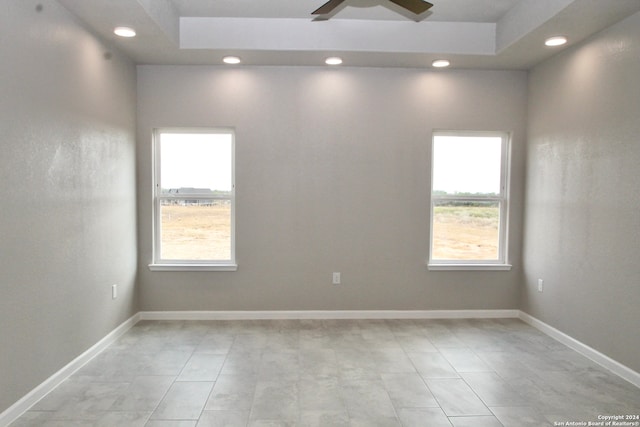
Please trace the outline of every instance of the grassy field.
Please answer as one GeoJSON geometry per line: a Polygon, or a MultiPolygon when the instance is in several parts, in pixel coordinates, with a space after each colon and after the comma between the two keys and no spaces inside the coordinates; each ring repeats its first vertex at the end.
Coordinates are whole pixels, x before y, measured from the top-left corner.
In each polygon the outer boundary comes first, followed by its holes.
{"type": "Polygon", "coordinates": [[[162,206],[162,259],[170,259],[217,260],[230,260],[231,218],[231,204],[219,202],[212,206],[190,206],[168,205],[162,206]]]}
{"type": "Polygon", "coordinates": [[[497,207],[451,206],[436,206],[434,210],[433,232],[434,236],[434,250],[433,259],[464,259],[487,260],[498,259],[499,212],[497,207]]]}
{"type": "MultiPolygon", "coordinates": [[[[230,258],[230,241],[231,219],[230,205],[220,202],[212,206],[186,206],[170,205],[162,207],[162,259],[222,260],[230,258]]],[[[434,259],[474,259],[481,260],[498,259],[498,209],[489,207],[440,206],[435,208],[433,229],[434,237],[434,259]]]]}

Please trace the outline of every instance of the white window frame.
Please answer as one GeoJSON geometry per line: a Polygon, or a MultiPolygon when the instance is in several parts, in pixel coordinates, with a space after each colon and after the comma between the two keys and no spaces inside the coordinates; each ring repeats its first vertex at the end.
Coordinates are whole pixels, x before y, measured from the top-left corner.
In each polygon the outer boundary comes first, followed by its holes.
{"type": "Polygon", "coordinates": [[[508,261],[509,199],[510,163],[511,134],[507,132],[497,131],[448,131],[434,131],[432,140],[431,163],[430,238],[428,268],[430,270],[510,270],[512,266],[508,261]],[[473,196],[439,195],[434,194],[433,183],[433,175],[435,158],[434,154],[435,140],[439,136],[486,137],[500,137],[502,141],[501,150],[500,194],[496,196],[473,196]],[[456,201],[460,202],[473,201],[497,202],[499,206],[499,217],[498,260],[450,260],[432,259],[434,239],[433,231],[434,209],[436,203],[444,201],[456,201]]]}
{"type": "Polygon", "coordinates": [[[157,128],[153,130],[153,219],[153,261],[149,265],[149,269],[153,271],[237,271],[237,265],[235,251],[235,162],[235,132],[233,128],[213,127],[215,128],[157,128]],[[190,193],[183,196],[176,194],[161,194],[161,163],[160,134],[220,134],[231,135],[231,195],[218,195],[190,193]],[[173,259],[167,260],[160,258],[161,250],[161,200],[181,200],[183,199],[214,200],[227,200],[231,203],[230,260],[177,260],[173,259]]]}

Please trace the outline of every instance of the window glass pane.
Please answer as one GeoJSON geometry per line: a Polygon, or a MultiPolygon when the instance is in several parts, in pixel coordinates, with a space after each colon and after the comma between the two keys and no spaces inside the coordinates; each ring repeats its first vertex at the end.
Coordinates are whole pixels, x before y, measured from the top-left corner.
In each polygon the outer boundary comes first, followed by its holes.
{"type": "Polygon", "coordinates": [[[433,143],[433,183],[432,187],[434,195],[454,194],[491,195],[500,195],[502,138],[498,136],[459,136],[435,135],[433,143]]]}
{"type": "Polygon", "coordinates": [[[214,260],[218,261],[231,259],[231,200],[162,200],[161,207],[160,253],[162,260],[214,260]]]}
{"type": "Polygon", "coordinates": [[[207,134],[189,133],[161,133],[160,138],[160,184],[163,194],[170,193],[190,192],[209,193],[222,195],[232,193],[232,135],[228,133],[211,133],[207,134]]]}
{"type": "Polygon", "coordinates": [[[499,231],[500,215],[499,202],[443,201],[435,201],[433,208],[432,260],[473,260],[494,261],[499,259],[499,231]]]}

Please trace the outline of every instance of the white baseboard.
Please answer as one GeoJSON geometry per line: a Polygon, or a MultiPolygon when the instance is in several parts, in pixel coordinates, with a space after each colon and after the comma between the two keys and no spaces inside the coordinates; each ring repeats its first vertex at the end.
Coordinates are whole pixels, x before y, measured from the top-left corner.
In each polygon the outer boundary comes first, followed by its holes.
{"type": "Polygon", "coordinates": [[[27,411],[50,392],[114,342],[136,324],[140,319],[139,312],[124,322],[94,345],[47,379],[26,395],[0,414],[0,427],[4,427],[9,425],[27,411]]]}
{"type": "Polygon", "coordinates": [[[634,385],[640,388],[640,373],[639,373],[616,361],[596,350],[553,327],[524,312],[520,311],[518,317],[526,323],[530,325],[574,350],[634,385]]]}
{"type": "Polygon", "coordinates": [[[440,319],[489,318],[517,318],[520,310],[324,310],[302,310],[300,311],[144,311],[139,313],[141,320],[270,320],[277,319],[281,320],[292,319],[440,319]]]}

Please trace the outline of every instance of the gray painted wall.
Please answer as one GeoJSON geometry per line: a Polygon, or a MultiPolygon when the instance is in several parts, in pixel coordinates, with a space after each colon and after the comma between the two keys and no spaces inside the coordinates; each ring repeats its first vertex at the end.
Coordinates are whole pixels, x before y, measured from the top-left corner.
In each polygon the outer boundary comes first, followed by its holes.
{"type": "Polygon", "coordinates": [[[142,310],[288,310],[417,309],[512,309],[518,305],[521,273],[521,244],[527,73],[504,71],[432,71],[405,69],[278,67],[256,67],[138,66],[138,165],[140,268],[138,272],[142,310]],[[146,267],[152,257],[151,131],[154,127],[231,126],[236,128],[237,239],[238,272],[150,272],[146,267]],[[431,136],[433,129],[505,130],[513,132],[512,206],[510,256],[515,268],[509,272],[429,272],[424,262],[428,257],[431,136]],[[331,285],[331,272],[341,271],[343,285],[331,285]]]}
{"type": "Polygon", "coordinates": [[[522,297],[523,310],[635,370],[640,371],[640,206],[640,79],[640,14],[635,14],[584,43],[536,67],[530,74],[526,215],[524,247],[525,282],[522,297]],[[544,278],[544,293],[537,293],[537,278],[544,278]]]}
{"type": "Polygon", "coordinates": [[[135,175],[135,68],[131,62],[90,35],[56,1],[1,1],[0,7],[0,315],[0,413],[90,347],[137,311],[134,285],[136,268],[135,175]],[[114,282],[120,285],[118,299],[111,300],[111,286],[114,282]],[[44,6],[40,13],[35,10],[37,2],[44,6]]]}

